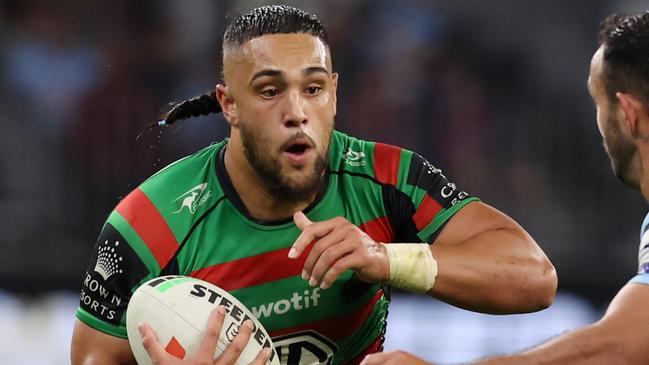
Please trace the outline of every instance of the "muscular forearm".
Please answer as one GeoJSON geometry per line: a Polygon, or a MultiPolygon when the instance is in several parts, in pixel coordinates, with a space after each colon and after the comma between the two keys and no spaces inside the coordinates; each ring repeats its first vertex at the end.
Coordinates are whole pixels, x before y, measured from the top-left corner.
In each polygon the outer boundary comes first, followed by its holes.
{"type": "Polygon", "coordinates": [[[621,365],[638,363],[627,357],[628,353],[620,345],[618,339],[610,334],[601,324],[595,324],[563,335],[541,346],[520,354],[487,359],[471,364],[475,365],[551,365],[579,365],[583,364],[596,365],[620,364],[621,365]]]}
{"type": "Polygon", "coordinates": [[[602,364],[649,364],[649,329],[646,325],[649,315],[646,309],[646,304],[649,297],[649,286],[638,284],[628,284],[614,298],[604,318],[594,324],[563,335],[545,344],[518,355],[494,358],[475,363],[475,365],[507,365],[511,364],[534,365],[555,364],[559,365],[602,364]]]}
{"type": "Polygon", "coordinates": [[[512,228],[503,228],[485,231],[468,238],[460,244],[448,245],[432,245],[431,249],[438,265],[438,275],[430,295],[460,307],[471,310],[497,314],[535,311],[545,308],[551,304],[556,290],[556,275],[552,265],[531,238],[522,229],[512,228]]]}

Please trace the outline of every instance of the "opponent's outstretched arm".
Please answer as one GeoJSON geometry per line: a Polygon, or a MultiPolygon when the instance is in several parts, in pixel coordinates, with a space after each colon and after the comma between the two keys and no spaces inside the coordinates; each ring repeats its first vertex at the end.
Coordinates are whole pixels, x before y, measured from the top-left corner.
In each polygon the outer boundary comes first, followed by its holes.
{"type": "Polygon", "coordinates": [[[649,286],[641,284],[631,283],[624,286],[611,303],[604,317],[594,324],[565,334],[542,345],[520,354],[501,357],[497,357],[476,362],[475,365],[507,365],[511,364],[534,365],[548,364],[565,365],[576,365],[587,364],[592,365],[617,364],[622,365],[629,364],[649,364],[649,325],[649,312],[646,308],[649,298],[649,286]]]}
{"type": "MultiPolygon", "coordinates": [[[[519,225],[506,215],[481,202],[471,202],[461,209],[451,218],[433,244],[429,246],[436,265],[437,274],[433,285],[428,294],[462,308],[489,313],[518,313],[539,310],[550,305],[555,295],[557,280],[554,268],[546,256],[533,239],[519,225]]],[[[312,241],[317,239],[308,255],[304,266],[303,277],[311,283],[327,289],[344,270],[353,269],[360,279],[369,282],[387,282],[390,278],[390,265],[385,244],[374,241],[357,227],[340,217],[320,222],[312,222],[302,213],[298,211],[293,218],[302,231],[288,256],[294,258],[298,257],[312,241]]]]}
{"type": "MultiPolygon", "coordinates": [[[[623,365],[649,364],[649,325],[649,313],[646,309],[646,304],[649,300],[649,286],[631,283],[626,285],[613,300],[604,317],[599,321],[593,324],[560,336],[544,344],[522,353],[513,355],[496,357],[471,363],[473,365],[606,365],[612,364],[623,365]]],[[[363,361],[361,365],[432,364],[402,351],[396,351],[369,355],[363,361]]]]}

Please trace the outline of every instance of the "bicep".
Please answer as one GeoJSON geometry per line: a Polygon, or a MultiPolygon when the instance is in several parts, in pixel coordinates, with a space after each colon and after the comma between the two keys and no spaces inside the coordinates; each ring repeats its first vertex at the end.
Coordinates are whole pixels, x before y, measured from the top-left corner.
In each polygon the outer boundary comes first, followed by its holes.
{"type": "Polygon", "coordinates": [[[72,365],[135,365],[137,364],[132,354],[128,340],[112,336],[99,331],[85,324],[77,319],[75,323],[71,346],[71,355],[72,365]]]}
{"type": "Polygon", "coordinates": [[[432,243],[436,245],[453,245],[467,240],[483,232],[501,230],[506,230],[510,234],[518,235],[525,240],[532,240],[528,233],[510,217],[494,208],[484,203],[477,201],[469,203],[458,211],[451,217],[437,237],[432,243]]]}

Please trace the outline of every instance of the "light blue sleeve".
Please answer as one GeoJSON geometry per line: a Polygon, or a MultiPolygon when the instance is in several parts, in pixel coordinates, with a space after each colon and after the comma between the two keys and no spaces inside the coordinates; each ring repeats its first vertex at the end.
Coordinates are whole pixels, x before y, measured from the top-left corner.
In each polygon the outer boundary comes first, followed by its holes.
{"type": "Polygon", "coordinates": [[[649,215],[648,213],[642,224],[640,232],[640,242],[638,252],[638,268],[637,275],[632,278],[628,283],[638,283],[642,284],[649,285],[649,215]]]}
{"type": "Polygon", "coordinates": [[[637,283],[647,285],[649,285],[649,273],[642,273],[644,274],[639,274],[633,277],[629,282],[630,283],[637,283]]]}

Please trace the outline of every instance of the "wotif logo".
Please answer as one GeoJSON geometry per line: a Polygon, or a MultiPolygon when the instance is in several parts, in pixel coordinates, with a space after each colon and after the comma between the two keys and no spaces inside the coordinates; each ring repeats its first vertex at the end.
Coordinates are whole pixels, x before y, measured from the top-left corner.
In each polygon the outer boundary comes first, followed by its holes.
{"type": "Polygon", "coordinates": [[[112,245],[109,245],[109,241],[107,240],[100,246],[98,250],[97,260],[94,269],[105,281],[114,274],[121,273],[124,271],[120,268],[120,264],[123,260],[123,257],[119,255],[115,252],[120,243],[119,241],[115,241],[112,245]]]}
{"type": "Polygon", "coordinates": [[[211,196],[211,190],[206,190],[208,185],[207,183],[203,183],[194,187],[172,201],[172,204],[177,204],[178,210],[174,211],[173,214],[178,214],[182,212],[185,208],[193,215],[199,207],[203,205],[211,196]]]}
{"type": "Polygon", "coordinates": [[[320,288],[315,287],[312,292],[305,290],[302,295],[295,291],[289,299],[281,299],[277,301],[259,305],[259,306],[250,308],[253,315],[259,319],[271,316],[273,313],[277,315],[282,315],[286,313],[290,310],[294,310],[298,311],[318,306],[318,301],[320,297],[320,288]]]}
{"type": "Polygon", "coordinates": [[[344,158],[345,164],[352,166],[358,167],[359,166],[364,166],[366,163],[365,159],[364,161],[365,156],[364,152],[360,151],[359,152],[355,151],[354,151],[350,148],[348,148],[347,152],[346,152],[341,156],[344,158]]]}

